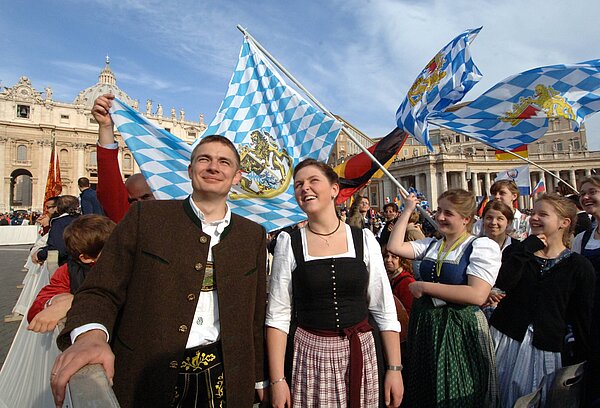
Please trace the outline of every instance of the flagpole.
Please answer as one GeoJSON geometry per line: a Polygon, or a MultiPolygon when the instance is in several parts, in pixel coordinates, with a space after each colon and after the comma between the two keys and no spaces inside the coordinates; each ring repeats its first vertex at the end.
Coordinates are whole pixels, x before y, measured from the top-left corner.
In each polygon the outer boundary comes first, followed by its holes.
{"type": "MultiPolygon", "coordinates": [[[[279,69],[299,88],[303,91],[306,95],[321,111],[334,120],[339,120],[323,105],[286,69],[245,29],[240,25],[238,23],[237,28],[243,33],[245,37],[252,41],[255,46],[263,53],[279,69]]],[[[396,186],[400,191],[403,197],[406,198],[409,194],[408,192],[379,161],[375,158],[371,152],[352,135],[352,130],[348,128],[346,123],[342,118],[341,121],[348,136],[382,171],[396,186]]],[[[423,207],[417,206],[418,209],[429,222],[437,229],[438,225],[431,217],[423,207]]]]}

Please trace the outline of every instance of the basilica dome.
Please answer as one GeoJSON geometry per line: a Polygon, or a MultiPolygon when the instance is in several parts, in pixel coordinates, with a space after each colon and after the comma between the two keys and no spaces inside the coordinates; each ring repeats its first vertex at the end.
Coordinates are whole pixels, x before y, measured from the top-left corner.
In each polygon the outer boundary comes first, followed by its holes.
{"type": "Polygon", "coordinates": [[[104,68],[101,72],[98,79],[98,83],[80,92],[73,102],[75,105],[82,105],[89,109],[93,108],[94,101],[100,96],[107,93],[111,93],[130,106],[137,108],[137,102],[131,98],[116,85],[116,79],[114,74],[110,68],[110,61],[108,55],[106,58],[106,64],[104,68]]]}

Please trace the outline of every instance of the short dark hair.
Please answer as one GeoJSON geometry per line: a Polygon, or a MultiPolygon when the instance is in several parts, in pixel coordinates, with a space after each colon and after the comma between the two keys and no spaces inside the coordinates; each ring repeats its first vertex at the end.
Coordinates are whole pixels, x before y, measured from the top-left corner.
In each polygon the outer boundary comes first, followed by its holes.
{"type": "Polygon", "coordinates": [[[57,210],[57,215],[59,215],[67,213],[73,215],[78,214],[79,204],[79,200],[77,197],[69,195],[60,196],[56,202],[57,210]]]}
{"type": "Polygon", "coordinates": [[[482,218],[484,218],[487,212],[491,210],[499,211],[504,215],[507,220],[509,224],[513,222],[514,216],[513,209],[506,204],[500,201],[492,200],[487,203],[484,208],[482,212],[482,218]]]}
{"type": "Polygon", "coordinates": [[[193,163],[193,160],[200,146],[209,143],[217,142],[222,144],[230,148],[234,153],[238,170],[241,166],[241,159],[238,151],[233,143],[227,138],[223,136],[219,135],[209,135],[202,138],[192,151],[190,158],[190,163],[193,163]]]}
{"type": "Polygon", "coordinates": [[[81,254],[91,258],[97,258],[99,255],[106,241],[111,234],[116,225],[114,222],[107,217],[95,214],[88,214],[77,218],[64,230],[64,238],[67,250],[73,259],[77,260],[81,254]]]}
{"type": "Polygon", "coordinates": [[[385,211],[387,207],[388,208],[392,208],[394,212],[398,212],[399,210],[398,205],[394,203],[388,203],[383,206],[383,211],[385,211]]]}
{"type": "Polygon", "coordinates": [[[79,178],[77,183],[80,188],[86,187],[90,187],[90,180],[86,177],[83,177],[79,178]]]}
{"type": "Polygon", "coordinates": [[[325,176],[331,184],[340,184],[338,175],[330,166],[323,162],[310,158],[301,161],[294,169],[293,174],[294,179],[298,171],[305,167],[312,166],[317,167],[325,176]]]}

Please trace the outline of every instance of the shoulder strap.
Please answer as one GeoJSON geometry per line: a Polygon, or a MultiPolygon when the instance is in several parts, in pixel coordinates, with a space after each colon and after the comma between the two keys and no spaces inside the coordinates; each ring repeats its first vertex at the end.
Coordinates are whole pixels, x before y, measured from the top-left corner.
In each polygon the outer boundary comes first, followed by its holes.
{"type": "Polygon", "coordinates": [[[582,238],[581,248],[581,252],[583,252],[594,231],[594,227],[592,227],[584,232],[584,234],[582,238]]]}
{"type": "Polygon", "coordinates": [[[364,259],[364,250],[363,237],[363,233],[362,229],[354,227],[351,227],[351,230],[354,247],[355,247],[356,259],[363,261],[364,259]]]}
{"type": "Polygon", "coordinates": [[[304,264],[304,259],[302,241],[301,233],[299,227],[290,233],[291,243],[292,249],[297,266],[298,265],[304,264]]]}

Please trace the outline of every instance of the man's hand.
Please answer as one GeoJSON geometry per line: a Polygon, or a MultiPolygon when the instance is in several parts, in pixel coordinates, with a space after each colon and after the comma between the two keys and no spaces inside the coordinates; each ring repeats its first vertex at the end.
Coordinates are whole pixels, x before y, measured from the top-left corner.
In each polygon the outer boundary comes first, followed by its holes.
{"type": "Polygon", "coordinates": [[[101,330],[92,330],[78,336],[74,344],[57,357],[51,372],[51,388],[57,408],[61,408],[65,398],[65,392],[66,386],[72,376],[80,369],[86,365],[91,364],[102,364],[111,385],[114,374],[114,355],[106,340],[106,334],[101,330]]]}
{"type": "Polygon", "coordinates": [[[65,317],[72,304],[73,295],[69,293],[65,293],[63,294],[59,294],[52,298],[52,304],[45,309],[39,312],[30,323],[27,328],[28,330],[39,333],[45,333],[54,330],[59,321],[65,317]]]}
{"type": "Polygon", "coordinates": [[[393,371],[387,370],[385,375],[384,386],[384,391],[385,405],[388,407],[399,407],[401,403],[403,398],[404,390],[403,379],[400,371],[393,371]]]}

